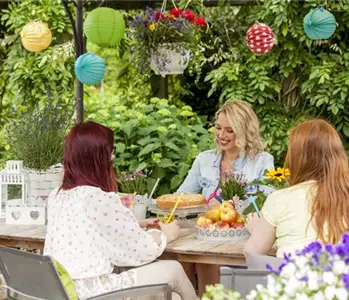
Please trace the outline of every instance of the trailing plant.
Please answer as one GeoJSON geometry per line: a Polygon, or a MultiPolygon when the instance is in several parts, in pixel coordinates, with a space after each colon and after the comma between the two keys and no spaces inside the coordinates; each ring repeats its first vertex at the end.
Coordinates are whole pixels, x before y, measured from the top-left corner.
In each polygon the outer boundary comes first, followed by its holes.
{"type": "Polygon", "coordinates": [[[64,102],[61,98],[54,100],[49,92],[46,104],[41,105],[37,104],[34,110],[30,109],[26,111],[19,113],[19,119],[11,122],[7,127],[6,137],[13,153],[16,159],[23,160],[25,167],[39,171],[43,171],[55,164],[62,162],[64,139],[68,129],[72,124],[72,117],[74,113],[74,106],[64,102]]]}
{"type": "MultiPolygon", "coordinates": [[[[186,8],[190,1],[185,1],[184,7],[174,7],[167,12],[164,5],[159,9],[154,9],[148,6],[143,13],[136,14],[133,20],[129,22],[128,36],[133,55],[131,56],[132,62],[137,64],[142,72],[150,66],[150,56],[162,56],[159,46],[166,45],[166,48],[184,54],[184,50],[191,50],[192,55],[196,52],[200,39],[201,29],[206,27],[207,24],[205,18],[197,15],[192,11],[186,8]]],[[[158,68],[164,68],[165,58],[160,57],[158,64],[158,68]]]]}

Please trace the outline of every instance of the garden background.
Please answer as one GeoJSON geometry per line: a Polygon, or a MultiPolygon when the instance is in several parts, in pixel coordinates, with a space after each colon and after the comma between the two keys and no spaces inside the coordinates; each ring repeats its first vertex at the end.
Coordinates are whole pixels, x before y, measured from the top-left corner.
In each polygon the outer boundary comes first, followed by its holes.
{"type": "MultiPolygon", "coordinates": [[[[169,81],[170,96],[168,100],[152,98],[149,74],[140,74],[130,59],[131,40],[126,36],[118,48],[105,49],[88,43],[87,49],[96,53],[107,61],[107,72],[102,86],[85,88],[85,119],[99,122],[113,129],[115,133],[116,158],[115,165],[119,170],[152,169],[150,185],[160,176],[161,182],[158,194],[174,191],[186,175],[194,158],[199,152],[213,147],[211,122],[218,106],[228,99],[242,99],[252,104],[260,120],[267,151],[274,155],[277,165],[282,165],[287,147],[287,136],[290,129],[298,122],[310,117],[322,117],[333,123],[344,140],[345,146],[349,149],[349,113],[347,107],[349,103],[349,0],[328,1],[312,0],[303,1],[277,0],[256,1],[256,5],[235,6],[223,5],[207,8],[201,6],[201,1],[194,0],[190,3],[205,16],[209,25],[201,40],[200,47],[183,76],[170,76],[169,81]],[[310,9],[322,6],[334,14],[339,25],[332,39],[320,42],[307,39],[303,29],[303,19],[310,9]],[[256,22],[268,24],[275,33],[276,44],[271,52],[264,55],[256,55],[249,51],[244,40],[248,28],[256,22]]],[[[43,106],[48,102],[47,90],[53,99],[61,98],[64,103],[73,103],[74,87],[74,48],[69,20],[60,1],[34,0],[12,1],[7,9],[1,11],[0,36],[0,169],[4,166],[5,160],[18,158],[15,149],[11,148],[6,137],[7,128],[21,123],[21,113],[43,106]],[[54,39],[50,47],[42,53],[29,53],[21,46],[20,33],[24,25],[31,19],[40,19],[47,23],[52,32],[54,39]]],[[[125,19],[129,19],[135,11],[124,11],[125,19]]]]}

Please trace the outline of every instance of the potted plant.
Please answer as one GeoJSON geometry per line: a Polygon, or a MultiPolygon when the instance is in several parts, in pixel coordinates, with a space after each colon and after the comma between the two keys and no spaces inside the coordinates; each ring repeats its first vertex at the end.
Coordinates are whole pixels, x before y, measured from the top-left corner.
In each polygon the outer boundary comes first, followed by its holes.
{"type": "Polygon", "coordinates": [[[164,7],[157,10],[147,7],[143,14],[136,14],[133,20],[129,22],[129,27],[128,34],[132,42],[131,46],[133,62],[139,63],[139,67],[143,70],[150,66],[153,71],[157,74],[163,75],[174,74],[182,74],[188,65],[190,57],[199,48],[200,35],[202,30],[207,24],[205,18],[197,15],[192,11],[175,7],[166,12],[164,7]]]}
{"type": "Polygon", "coordinates": [[[146,204],[147,200],[147,172],[139,171],[129,172],[131,173],[122,172],[117,175],[118,190],[121,200],[125,206],[129,208],[134,206],[134,204],[146,204]]]}
{"type": "Polygon", "coordinates": [[[243,174],[230,173],[226,173],[224,172],[221,176],[221,181],[219,185],[220,192],[220,196],[223,200],[228,201],[232,200],[233,201],[235,206],[240,206],[244,204],[246,193],[246,189],[248,185],[247,181],[245,179],[243,174]]]}
{"type": "Polygon", "coordinates": [[[28,198],[30,203],[34,204],[36,203],[41,204],[46,198],[52,190],[60,185],[62,174],[62,167],[61,163],[63,158],[64,144],[64,139],[68,129],[71,125],[74,112],[74,107],[60,98],[56,101],[53,100],[50,91],[46,102],[41,106],[38,102],[34,109],[29,109],[21,113],[19,119],[11,122],[7,128],[6,135],[11,151],[14,153],[15,159],[22,160],[28,177],[28,198]]]}

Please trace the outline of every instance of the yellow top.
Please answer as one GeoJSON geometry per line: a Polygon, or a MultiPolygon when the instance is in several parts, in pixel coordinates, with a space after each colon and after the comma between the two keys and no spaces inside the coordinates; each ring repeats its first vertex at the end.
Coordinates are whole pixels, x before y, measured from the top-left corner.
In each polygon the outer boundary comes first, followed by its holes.
{"type": "Polygon", "coordinates": [[[310,217],[309,210],[309,202],[316,193],[316,181],[308,181],[280,190],[276,191],[269,195],[262,209],[263,214],[265,218],[270,224],[276,228],[277,257],[283,257],[283,253],[295,252],[297,250],[302,248],[312,242],[317,240],[317,235],[315,230],[311,224],[309,224],[310,217]]]}

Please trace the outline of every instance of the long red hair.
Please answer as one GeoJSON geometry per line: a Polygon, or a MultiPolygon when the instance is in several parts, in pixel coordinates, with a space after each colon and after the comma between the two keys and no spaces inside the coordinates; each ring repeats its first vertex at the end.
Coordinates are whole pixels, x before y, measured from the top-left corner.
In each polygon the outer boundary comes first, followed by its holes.
{"type": "Polygon", "coordinates": [[[291,134],[285,165],[290,169],[290,185],[294,185],[300,183],[311,180],[317,180],[317,191],[310,203],[311,222],[316,230],[318,237],[322,242],[337,243],[340,239],[343,233],[349,231],[349,166],[347,157],[340,137],[334,128],[327,121],[316,119],[303,122],[295,128],[291,134]]]}
{"type": "Polygon", "coordinates": [[[111,157],[113,150],[114,139],[112,130],[95,122],[85,122],[74,126],[66,138],[64,156],[64,174],[61,189],[68,190],[80,186],[85,185],[98,187],[107,192],[117,191],[116,177],[112,166],[111,157]]]}

